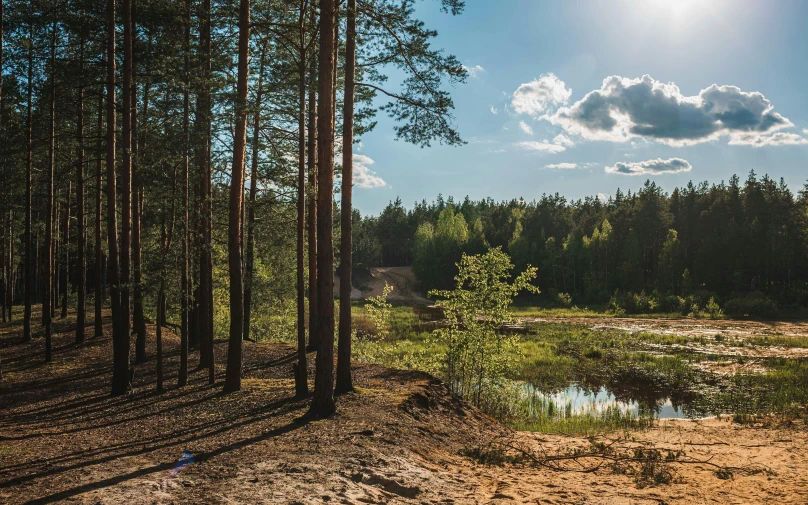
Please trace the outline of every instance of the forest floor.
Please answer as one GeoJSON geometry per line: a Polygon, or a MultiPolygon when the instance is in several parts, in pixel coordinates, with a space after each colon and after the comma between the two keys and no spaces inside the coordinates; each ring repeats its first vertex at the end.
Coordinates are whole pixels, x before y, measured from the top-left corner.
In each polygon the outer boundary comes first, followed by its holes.
{"type": "Polygon", "coordinates": [[[54,362],[43,363],[43,339],[37,335],[29,344],[21,341],[20,313],[13,324],[0,326],[3,378],[0,382],[0,503],[88,503],[93,504],[230,503],[600,503],[604,504],[715,503],[808,503],[808,431],[802,421],[737,425],[728,420],[674,421],[656,422],[653,428],[588,438],[512,432],[450,394],[442,383],[427,375],[358,363],[354,369],[357,391],[338,398],[338,414],[324,421],[307,419],[308,399],[293,399],[292,364],[296,356],[288,344],[245,342],[243,390],[235,393],[221,393],[227,343],[216,341],[217,383],[209,386],[204,371],[194,371],[186,388],[177,388],[178,338],[168,331],[165,337],[167,392],[155,393],[154,327],[148,326],[148,360],[137,367],[132,395],[120,398],[109,397],[111,346],[108,326],[104,337],[93,339],[90,323],[86,345],[74,345],[74,316],[55,322],[54,362]],[[619,439],[620,446],[682,452],[690,464],[657,464],[670,470],[670,484],[657,484],[598,460],[568,460],[568,472],[536,466],[526,460],[487,465],[464,454],[506,439],[530,455],[568,455],[575,449],[589,450],[596,443],[612,444],[619,439]],[[716,472],[716,465],[739,468],[731,472],[716,472]]]}

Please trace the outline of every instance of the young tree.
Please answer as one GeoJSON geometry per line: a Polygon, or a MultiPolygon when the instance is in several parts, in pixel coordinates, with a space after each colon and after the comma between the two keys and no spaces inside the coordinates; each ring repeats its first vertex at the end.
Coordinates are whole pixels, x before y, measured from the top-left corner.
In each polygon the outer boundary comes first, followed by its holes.
{"type": "Polygon", "coordinates": [[[250,26],[250,0],[240,0],[239,19],[237,95],[236,98],[236,120],[230,192],[228,231],[230,294],[230,330],[226,374],[224,391],[235,391],[241,389],[243,320],[243,284],[241,250],[241,227],[245,162],[246,128],[250,26]]]}

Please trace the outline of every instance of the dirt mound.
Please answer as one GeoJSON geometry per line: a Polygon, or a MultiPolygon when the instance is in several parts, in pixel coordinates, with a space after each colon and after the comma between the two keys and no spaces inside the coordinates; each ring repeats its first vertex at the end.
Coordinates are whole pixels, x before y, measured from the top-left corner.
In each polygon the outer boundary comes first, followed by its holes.
{"type": "Polygon", "coordinates": [[[388,297],[388,301],[395,304],[417,306],[431,305],[434,303],[417,291],[418,283],[411,266],[402,267],[375,267],[369,269],[369,275],[363,276],[359,283],[352,291],[352,299],[362,299],[383,294],[385,283],[394,288],[388,297]]]}

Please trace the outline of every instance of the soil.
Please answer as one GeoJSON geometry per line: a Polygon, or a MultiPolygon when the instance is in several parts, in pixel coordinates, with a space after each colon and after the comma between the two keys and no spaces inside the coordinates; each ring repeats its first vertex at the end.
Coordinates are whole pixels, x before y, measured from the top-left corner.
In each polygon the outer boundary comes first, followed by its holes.
{"type": "Polygon", "coordinates": [[[405,266],[403,267],[376,267],[370,269],[371,278],[367,281],[367,285],[362,287],[360,298],[364,299],[369,297],[382,295],[386,283],[390,285],[394,288],[387,299],[392,304],[415,305],[420,306],[433,304],[433,302],[420,294],[417,290],[417,280],[413,272],[412,267],[405,266]]]}
{"type": "MultiPolygon", "coordinates": [[[[4,376],[0,384],[0,503],[176,504],[453,503],[638,503],[808,503],[808,432],[802,423],[742,426],[723,420],[664,422],[649,430],[631,432],[632,443],[686,451],[687,456],[723,465],[765,468],[766,472],[718,477],[710,463],[677,465],[674,484],[641,486],[632,476],[614,473],[607,465],[592,473],[562,472],[522,465],[484,465],[464,455],[467,450],[502,437],[515,437],[532,450],[556,453],[590,445],[587,438],[512,432],[452,395],[442,383],[428,375],[357,363],[354,369],[356,392],[339,397],[337,415],[320,421],[306,416],[309,398],[293,399],[292,365],[295,351],[285,344],[244,342],[244,386],[238,393],[222,394],[226,342],[216,342],[217,383],[208,386],[205,371],[193,371],[188,386],[177,388],[178,338],[168,331],[165,337],[166,392],[155,393],[154,327],[148,326],[148,360],[137,367],[131,396],[109,397],[111,346],[109,334],[76,347],[72,330],[73,319],[57,320],[53,362],[44,364],[42,336],[23,344],[18,314],[14,325],[0,325],[0,346],[4,376]]],[[[198,352],[192,352],[191,363],[197,363],[198,352]]]]}

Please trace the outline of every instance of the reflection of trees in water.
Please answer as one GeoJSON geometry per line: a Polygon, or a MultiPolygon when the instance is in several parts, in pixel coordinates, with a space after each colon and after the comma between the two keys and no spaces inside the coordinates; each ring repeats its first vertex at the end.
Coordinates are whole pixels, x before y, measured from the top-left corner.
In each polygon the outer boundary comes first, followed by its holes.
{"type": "Polygon", "coordinates": [[[666,379],[664,375],[653,373],[639,367],[618,367],[603,373],[585,373],[580,376],[578,382],[579,386],[586,391],[593,394],[603,389],[611,393],[616,401],[629,404],[636,404],[640,415],[658,415],[666,402],[670,401],[672,407],[681,411],[687,417],[700,417],[714,413],[714,407],[711,408],[709,400],[700,387],[699,381],[694,381],[689,384],[678,384],[666,379]]]}

